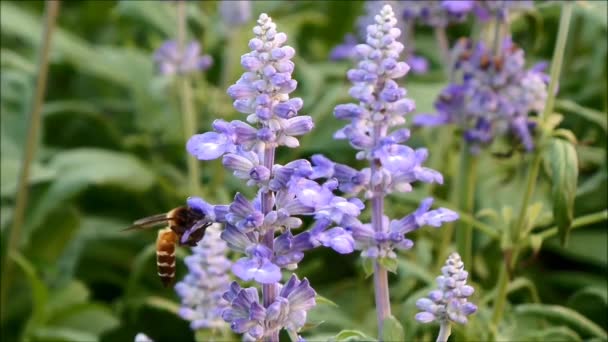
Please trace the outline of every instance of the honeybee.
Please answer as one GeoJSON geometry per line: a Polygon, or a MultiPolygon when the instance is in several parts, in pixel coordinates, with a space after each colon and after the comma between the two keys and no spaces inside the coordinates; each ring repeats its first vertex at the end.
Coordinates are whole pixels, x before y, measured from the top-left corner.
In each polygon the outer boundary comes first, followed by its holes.
{"type": "Polygon", "coordinates": [[[125,231],[133,230],[150,229],[160,224],[164,224],[168,223],[168,226],[158,231],[156,246],[157,272],[163,284],[166,288],[172,283],[175,277],[175,268],[176,264],[175,251],[176,245],[196,246],[199,241],[203,238],[206,230],[212,223],[207,220],[205,214],[195,209],[184,206],[170,210],[168,213],[155,215],[137,220],[129,227],[125,231]]]}

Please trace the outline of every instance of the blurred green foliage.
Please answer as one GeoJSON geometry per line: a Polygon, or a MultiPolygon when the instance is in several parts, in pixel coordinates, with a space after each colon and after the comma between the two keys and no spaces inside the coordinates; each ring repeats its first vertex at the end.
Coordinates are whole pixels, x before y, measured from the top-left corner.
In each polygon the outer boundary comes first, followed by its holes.
{"type": "MultiPolygon", "coordinates": [[[[173,80],[156,74],[151,56],[161,42],[176,35],[175,14],[172,2],[124,1],[63,2],[53,42],[48,88],[43,110],[43,129],[29,181],[30,195],[18,253],[6,254],[6,237],[11,220],[35,76],[42,26],[43,1],[1,1],[1,208],[2,253],[16,264],[8,297],[1,305],[7,314],[0,325],[3,341],[129,341],[141,330],[157,341],[186,341],[195,338],[187,323],[176,316],[177,298],[172,290],[163,290],[156,276],[152,245],[155,233],[120,233],[132,220],[180,206],[189,195],[180,109],[173,80]]],[[[560,246],[557,236],[543,241],[542,234],[534,234],[510,288],[509,303],[497,337],[503,340],[606,340],[608,303],[606,275],[608,268],[606,222],[571,231],[568,247],[560,246]]],[[[279,151],[278,163],[321,152],[342,163],[357,163],[347,143],[333,141],[332,134],[341,125],[332,115],[334,105],[348,102],[347,62],[329,62],[327,53],[353,28],[363,2],[333,1],[254,1],[253,15],[267,11],[297,50],[295,78],[300,83],[296,95],[304,98],[304,112],[313,116],[317,128],[302,140],[300,149],[279,151]]],[[[556,110],[565,117],[559,127],[573,131],[578,143],[564,158],[578,158],[578,186],[575,197],[562,199],[576,203],[570,220],[607,208],[607,23],[605,1],[577,2],[563,68],[556,110]]],[[[318,293],[332,301],[319,301],[308,322],[317,326],[302,333],[311,340],[360,340],[376,335],[373,290],[356,255],[338,255],[324,249],[311,252],[300,265],[298,275],[308,277],[318,293]]],[[[216,1],[188,2],[189,32],[215,60],[213,68],[194,79],[195,104],[201,131],[208,130],[214,118],[238,118],[224,89],[240,76],[239,56],[246,52],[252,22],[239,27],[226,28],[218,14],[216,1]]],[[[408,339],[432,340],[436,328],[414,323],[415,301],[434,286],[440,230],[423,230],[415,234],[416,247],[399,258],[397,275],[390,275],[393,314],[405,329],[391,328],[389,332],[408,339]]],[[[528,157],[517,153],[509,158],[496,158],[489,154],[482,157],[475,201],[478,213],[474,218],[497,231],[510,223],[520,200],[528,157]]],[[[466,329],[455,327],[456,339],[487,340],[492,296],[501,259],[499,241],[477,232],[474,243],[475,284],[478,289],[474,298],[481,308],[466,329]]],[[[514,40],[526,49],[528,63],[551,59],[559,18],[559,4],[553,1],[517,18],[512,25],[514,40]]],[[[420,27],[416,33],[416,49],[431,61],[431,71],[425,75],[407,77],[408,96],[417,101],[417,112],[431,112],[434,99],[445,83],[432,31],[420,27]]],[[[447,201],[457,168],[457,147],[437,144],[438,131],[413,130],[412,145],[429,147],[433,167],[445,174],[447,184],[434,190],[439,201],[447,201]]],[[[214,203],[227,202],[242,185],[224,172],[218,160],[202,165],[204,197],[214,203]]],[[[537,214],[528,229],[537,233],[554,225],[549,164],[542,174],[533,202],[537,214]]],[[[390,198],[386,213],[404,216],[430,188],[418,187],[413,193],[390,198]]],[[[462,24],[449,31],[451,41],[469,32],[470,24],[462,24]]],[[[178,267],[178,277],[185,274],[184,266],[178,267]]]]}

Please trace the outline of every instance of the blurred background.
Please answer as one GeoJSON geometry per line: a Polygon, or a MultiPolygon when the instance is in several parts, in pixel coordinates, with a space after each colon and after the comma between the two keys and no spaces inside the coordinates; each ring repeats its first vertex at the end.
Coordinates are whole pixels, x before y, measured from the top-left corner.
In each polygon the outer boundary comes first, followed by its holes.
{"type": "MultiPolygon", "coordinates": [[[[188,183],[184,128],[176,78],[159,73],[152,57],[163,42],[177,36],[175,4],[170,1],[64,1],[61,6],[51,47],[47,92],[41,112],[41,129],[31,169],[25,219],[13,254],[8,293],[2,300],[2,341],[130,341],[140,331],[158,341],[187,341],[195,339],[188,322],[176,315],[180,300],[172,289],[164,289],[156,275],[154,255],[155,232],[121,233],[135,219],[160,213],[183,204],[193,192],[188,183]]],[[[251,19],[266,11],[289,37],[288,43],[296,49],[294,78],[300,83],[294,95],[304,99],[303,114],[311,114],[317,127],[301,140],[301,148],[279,150],[278,163],[322,152],[340,163],[358,164],[346,141],[333,141],[332,134],[343,124],[332,117],[335,105],[349,102],[346,73],[352,62],[329,60],[330,51],[355,29],[357,17],[362,14],[364,2],[336,1],[254,1],[251,19]]],[[[562,126],[572,130],[578,138],[579,178],[575,217],[606,209],[607,27],[606,1],[589,1],[576,3],[565,57],[556,110],[565,116],[562,126]]],[[[1,1],[1,226],[3,267],[8,257],[7,246],[34,89],[43,27],[44,1],[1,1]]],[[[607,231],[604,222],[573,231],[568,247],[560,247],[556,238],[544,242],[534,254],[525,255],[518,273],[525,280],[509,299],[514,302],[541,301],[570,307],[606,330],[608,301],[606,275],[608,268],[607,231]]],[[[187,2],[188,36],[201,44],[203,53],[213,57],[212,67],[191,77],[198,132],[208,131],[213,120],[240,118],[225,90],[241,76],[240,56],[246,52],[254,19],[235,25],[220,14],[218,1],[187,2]]],[[[318,293],[339,305],[320,305],[310,316],[315,336],[331,336],[345,328],[357,328],[373,336],[375,328],[372,280],[365,278],[357,255],[339,255],[329,250],[315,250],[299,266],[298,275],[308,277],[318,293]]],[[[415,303],[437,274],[434,268],[440,230],[425,229],[414,234],[415,248],[399,257],[399,273],[390,279],[394,315],[403,322],[408,338],[431,339],[432,329],[414,323],[415,303]]],[[[538,5],[512,21],[513,39],[526,50],[527,65],[552,58],[559,17],[559,4],[554,1],[538,5]]],[[[485,155],[480,162],[482,171],[475,199],[477,208],[503,210],[506,204],[516,204],[522,191],[517,179],[509,177],[524,159],[519,153],[506,159],[485,155]]],[[[428,72],[408,75],[405,80],[408,96],[416,101],[418,113],[432,112],[434,99],[447,83],[432,30],[425,27],[416,27],[415,52],[428,60],[428,72]]],[[[227,203],[236,191],[251,192],[216,161],[200,163],[200,194],[211,203],[227,203]]],[[[442,163],[446,184],[433,190],[436,197],[447,201],[458,154],[452,147],[436,145],[437,131],[416,128],[409,143],[443,154],[430,163],[442,163]]],[[[481,236],[475,240],[475,282],[481,289],[478,298],[492,290],[501,256],[498,244],[481,236]]],[[[428,187],[419,186],[413,193],[389,198],[388,215],[404,215],[417,207],[417,201],[427,195],[428,187]]],[[[449,27],[449,42],[470,34],[472,24],[470,20],[449,27]]],[[[191,252],[185,248],[178,251],[178,281],[187,272],[181,260],[191,252]]],[[[539,184],[539,201],[551,193],[548,183],[539,184]]],[[[505,321],[521,327],[517,313],[509,311],[505,321]]],[[[480,320],[467,329],[484,330],[480,320]]],[[[504,331],[507,340],[522,331],[504,331]]]]}

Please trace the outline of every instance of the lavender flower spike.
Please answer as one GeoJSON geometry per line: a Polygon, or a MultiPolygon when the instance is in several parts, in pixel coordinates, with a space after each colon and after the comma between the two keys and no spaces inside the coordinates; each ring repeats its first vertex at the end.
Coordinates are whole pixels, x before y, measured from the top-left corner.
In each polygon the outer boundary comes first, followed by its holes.
{"type": "MultiPolygon", "coordinates": [[[[302,159],[291,161],[283,165],[275,163],[275,150],[282,146],[293,148],[299,145],[298,137],[307,133],[313,128],[312,117],[298,114],[303,105],[302,99],[288,96],[296,89],[297,83],[292,77],[295,50],[286,44],[287,34],[277,31],[276,25],[267,14],[261,14],[253,30],[254,36],[249,42],[250,51],[241,57],[241,64],[245,71],[236,83],[228,88],[227,94],[234,99],[233,106],[237,111],[246,115],[246,122],[215,120],[212,131],[192,136],[186,146],[187,151],[201,160],[210,160],[222,157],[223,166],[233,174],[258,190],[254,198],[250,199],[238,192],[230,205],[212,205],[197,197],[188,198],[188,205],[201,211],[209,220],[225,224],[221,237],[231,249],[242,255],[230,268],[235,276],[245,281],[253,281],[261,286],[261,298],[257,287],[243,289],[235,281],[222,296],[230,304],[221,317],[231,325],[232,330],[248,338],[278,341],[280,329],[295,333],[305,324],[308,309],[315,305],[315,293],[306,280],[300,281],[294,273],[285,285],[280,284],[284,271],[294,272],[306,251],[321,246],[329,247],[342,254],[353,252],[355,243],[353,237],[342,225],[355,220],[363,208],[362,203],[334,195],[339,185],[332,178],[320,183],[315,180],[327,175],[327,170],[313,169],[310,162],[302,159]],[[295,233],[291,230],[302,229],[303,221],[299,216],[311,216],[316,221],[312,228],[295,233]]],[[[330,161],[326,166],[332,168],[330,161]]]]}
{"type": "Polygon", "coordinates": [[[473,287],[465,284],[469,273],[464,270],[464,265],[459,254],[454,252],[448,258],[445,265],[442,268],[442,275],[436,278],[438,289],[430,292],[427,298],[421,298],[416,303],[417,307],[422,311],[415,315],[415,319],[421,323],[428,323],[434,321],[438,321],[441,326],[441,330],[440,335],[437,340],[438,342],[447,341],[450,329],[450,322],[454,322],[460,324],[466,324],[468,321],[468,316],[476,312],[477,308],[475,304],[469,302],[467,298],[472,295],[474,291],[473,287]]]}
{"type": "MultiPolygon", "coordinates": [[[[339,189],[354,195],[363,192],[366,199],[370,199],[372,211],[371,224],[363,223],[349,214],[340,224],[345,231],[352,232],[356,248],[362,251],[361,256],[374,259],[374,281],[378,326],[382,327],[385,319],[390,316],[390,308],[387,270],[382,266],[386,260],[396,258],[395,250],[408,250],[414,243],[404,235],[425,225],[439,227],[442,223],[456,220],[459,215],[447,209],[430,210],[432,199],[425,200],[414,214],[406,216],[400,220],[390,220],[384,214],[384,197],[393,192],[410,192],[415,181],[442,183],[444,179],[439,172],[422,166],[429,153],[423,148],[415,150],[403,144],[411,137],[408,129],[398,127],[405,123],[405,115],[415,109],[414,101],[406,97],[407,91],[396,82],[410,71],[410,66],[399,58],[405,47],[398,39],[401,33],[391,5],[385,5],[375,17],[373,23],[367,27],[366,43],[355,46],[355,57],[358,62],[357,67],[348,71],[347,76],[353,85],[348,93],[359,103],[340,104],[335,108],[334,115],[339,119],[350,122],[334,135],[339,139],[348,139],[351,146],[358,150],[356,157],[368,161],[370,166],[359,171],[345,165],[333,163],[319,154],[313,158],[313,175],[320,178],[336,177],[339,189]]],[[[380,328],[379,336],[383,336],[380,328]]]]}
{"type": "Polygon", "coordinates": [[[181,299],[182,305],[178,314],[183,318],[190,321],[192,330],[196,330],[204,328],[219,328],[226,325],[221,316],[221,312],[227,307],[228,303],[221,297],[228,288],[230,279],[227,273],[231,265],[230,260],[226,258],[227,245],[220,237],[220,224],[215,224],[207,228],[204,238],[196,246],[192,248],[193,254],[184,259],[189,272],[183,280],[176,284],[175,289],[181,299]]]}

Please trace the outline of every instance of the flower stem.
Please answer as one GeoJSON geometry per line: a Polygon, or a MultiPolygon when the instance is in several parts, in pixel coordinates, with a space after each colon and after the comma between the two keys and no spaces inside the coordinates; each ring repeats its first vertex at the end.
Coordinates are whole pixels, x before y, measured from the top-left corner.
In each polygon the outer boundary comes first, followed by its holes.
{"type": "MultiPolygon", "coordinates": [[[[263,303],[266,308],[272,304],[278,294],[278,284],[264,284],[262,287],[263,299],[263,303]]],[[[268,170],[272,170],[272,166],[274,165],[275,153],[275,147],[266,147],[264,150],[264,157],[263,159],[264,165],[268,170]]],[[[273,193],[269,190],[262,194],[261,203],[261,207],[262,211],[265,215],[272,210],[272,201],[273,193]]],[[[271,228],[263,237],[263,243],[272,251],[274,247],[274,228],[271,228]]],[[[273,342],[279,342],[279,332],[277,331],[266,337],[266,341],[273,342]]]]}
{"type": "MultiPolygon", "coordinates": [[[[502,265],[498,281],[498,290],[492,320],[492,325],[495,330],[502,317],[506,300],[508,281],[508,271],[513,268],[517,263],[517,256],[519,252],[522,239],[521,234],[527,221],[526,220],[528,205],[534,191],[542,159],[541,151],[537,148],[532,161],[528,175],[524,196],[521,202],[522,203],[516,224],[512,228],[511,238],[516,254],[512,255],[510,251],[504,254],[509,257],[505,259],[502,265]]],[[[556,45],[554,52],[550,75],[550,82],[548,88],[548,96],[543,113],[539,117],[541,124],[552,113],[555,96],[555,90],[559,81],[561,70],[561,66],[568,34],[570,19],[572,11],[572,3],[564,1],[560,21],[560,23],[556,45]]]]}
{"type": "MultiPolygon", "coordinates": [[[[551,66],[550,77],[550,82],[548,86],[548,91],[546,103],[543,112],[539,114],[539,119],[541,123],[548,118],[553,111],[555,98],[555,91],[559,81],[564,53],[568,34],[569,26],[572,10],[572,3],[564,2],[561,15],[558,35],[551,66]]],[[[526,223],[527,205],[534,190],[542,158],[541,150],[537,149],[535,153],[531,168],[528,177],[526,190],[518,218],[517,224],[513,228],[513,233],[512,238],[515,245],[519,242],[521,233],[526,223]]]]}
{"type": "MultiPolygon", "coordinates": [[[[11,281],[11,263],[9,255],[16,252],[19,248],[21,232],[24,220],[24,216],[27,205],[28,193],[28,186],[30,167],[35,155],[41,123],[40,114],[46,92],[49,58],[52,37],[56,24],[56,19],[59,12],[60,0],[47,0],[45,7],[45,22],[42,33],[35,92],[32,103],[24,149],[23,160],[19,177],[16,195],[15,206],[12,225],[10,230],[6,247],[7,251],[3,260],[2,268],[2,278],[0,282],[0,302],[6,304],[5,300],[11,281]]],[[[0,321],[4,321],[6,305],[1,305],[0,321]]]]}
{"type": "MultiPolygon", "coordinates": [[[[383,321],[390,316],[391,312],[387,270],[377,260],[374,265],[374,283],[375,297],[378,325],[378,339],[381,340],[383,335],[383,321]]],[[[372,186],[373,196],[371,200],[372,212],[372,216],[371,220],[374,231],[381,232],[384,230],[383,222],[384,206],[384,193],[381,186],[372,186]]],[[[380,140],[385,130],[380,123],[374,126],[373,139],[376,144],[380,140]]],[[[378,172],[381,166],[379,161],[374,160],[371,164],[371,179],[374,179],[374,175],[378,172]]]]}
{"type": "Polygon", "coordinates": [[[451,325],[449,321],[445,320],[440,323],[440,328],[439,333],[437,337],[436,342],[447,342],[448,339],[451,333],[451,325]]]}
{"type": "Polygon", "coordinates": [[[505,258],[501,264],[500,272],[497,283],[497,292],[494,303],[494,309],[492,317],[492,323],[491,327],[494,332],[496,331],[498,324],[502,318],[502,316],[506,302],[507,290],[509,281],[508,268],[508,262],[505,258]]]}
{"type": "MultiPolygon", "coordinates": [[[[471,154],[468,143],[464,142],[461,150],[459,170],[456,195],[457,193],[458,206],[461,211],[467,214],[472,215],[474,203],[474,197],[475,193],[478,158],[471,154]]],[[[472,226],[469,222],[459,221],[456,226],[457,228],[456,237],[457,249],[462,257],[463,263],[469,267],[472,273],[472,247],[473,233],[472,226]]],[[[447,248],[442,253],[447,253],[447,248]]]]}
{"type": "MultiPolygon", "coordinates": [[[[577,218],[573,220],[572,225],[572,229],[583,227],[589,225],[600,222],[608,220],[608,210],[603,210],[598,212],[582,216],[577,218]]],[[[559,232],[557,227],[552,227],[538,234],[543,241],[555,235],[559,232]]]]}
{"type": "MultiPolygon", "coordinates": [[[[179,80],[180,88],[181,109],[183,117],[184,139],[186,141],[196,133],[197,127],[196,113],[194,106],[191,82],[187,75],[182,75],[179,80]]],[[[186,4],[184,0],[177,3],[177,15],[178,35],[177,39],[180,52],[183,55],[186,43],[186,4]]],[[[189,187],[190,192],[197,195],[201,195],[199,181],[200,183],[200,174],[196,158],[188,154],[186,156],[187,160],[189,187]]]]}
{"type": "Polygon", "coordinates": [[[434,30],[437,43],[441,56],[443,60],[443,69],[447,78],[449,79],[452,69],[452,62],[450,57],[449,44],[445,29],[445,27],[436,27],[434,30]]]}

